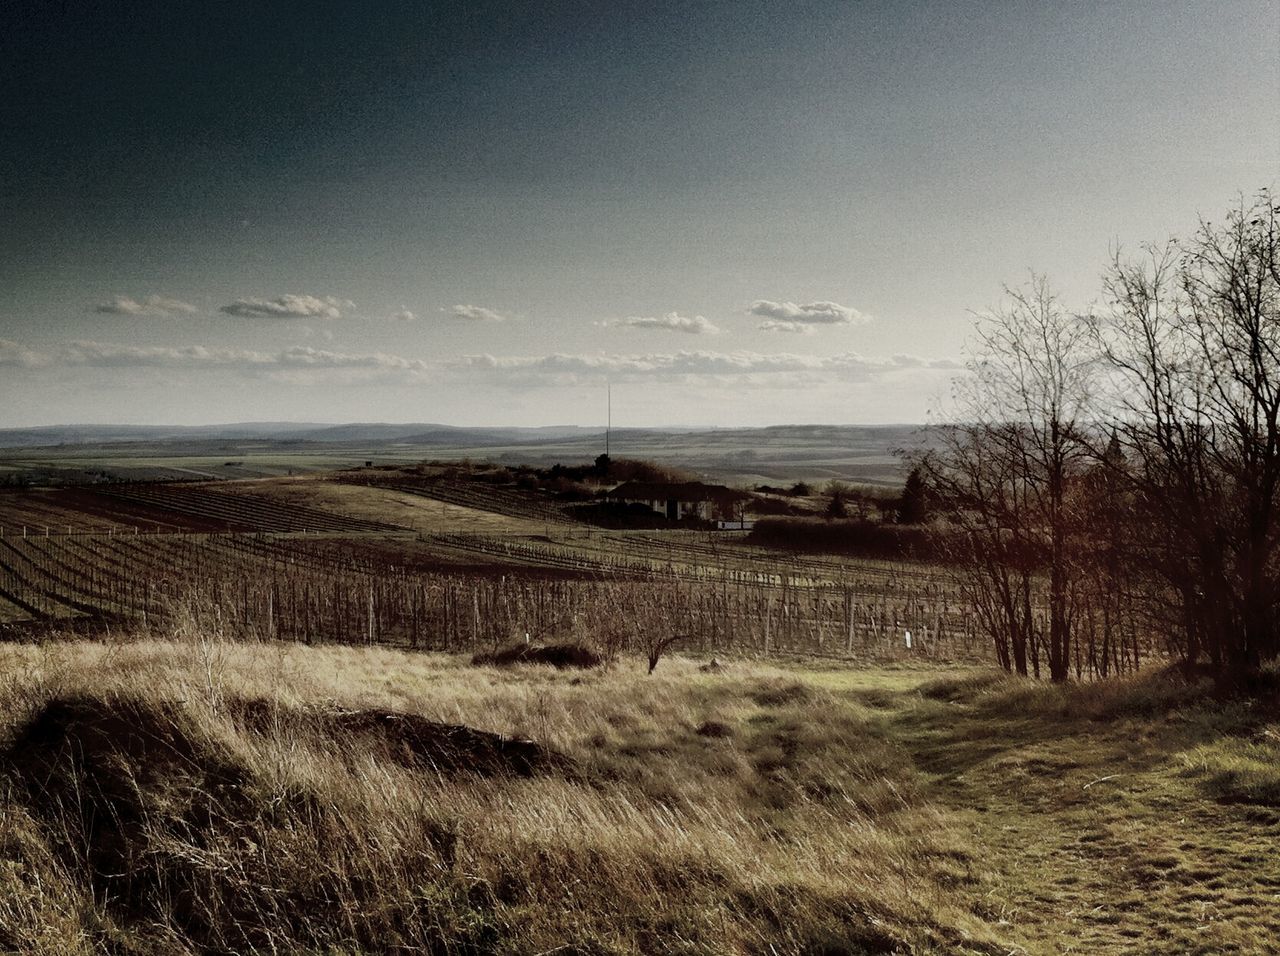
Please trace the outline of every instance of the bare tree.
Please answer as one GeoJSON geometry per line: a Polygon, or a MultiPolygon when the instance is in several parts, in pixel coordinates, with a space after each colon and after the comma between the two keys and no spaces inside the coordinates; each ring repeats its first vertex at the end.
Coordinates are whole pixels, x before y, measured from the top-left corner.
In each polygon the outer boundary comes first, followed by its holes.
{"type": "Polygon", "coordinates": [[[1075,527],[1068,497],[1073,476],[1083,468],[1087,448],[1080,436],[1088,418],[1093,358],[1088,324],[1064,309],[1044,277],[1034,276],[1023,289],[1006,289],[1007,304],[979,319],[969,375],[956,390],[955,422],[942,429],[941,446],[918,462],[953,525],[961,531],[963,555],[958,556],[973,602],[992,634],[1001,663],[1021,673],[1039,673],[1042,646],[1052,680],[1068,678],[1074,603],[1070,548],[1075,527]],[[1038,608],[1048,608],[1045,621],[1038,608]]]}
{"type": "Polygon", "coordinates": [[[998,443],[989,441],[989,426],[973,423],[947,424],[938,430],[938,445],[917,459],[917,467],[925,474],[936,501],[954,533],[947,538],[952,544],[951,564],[975,613],[992,640],[997,659],[1003,668],[1027,676],[1029,662],[1038,675],[1035,639],[1035,562],[1028,541],[1027,511],[1020,482],[1013,471],[1012,462],[998,452],[998,443]]]}
{"type": "Polygon", "coordinates": [[[1167,608],[1166,625],[1178,637],[1175,649],[1189,667],[1205,661],[1222,680],[1243,681],[1264,662],[1280,655],[1280,628],[1275,617],[1280,596],[1277,499],[1280,470],[1280,206],[1265,191],[1253,204],[1240,203],[1219,226],[1204,221],[1191,240],[1148,249],[1138,262],[1114,255],[1106,280],[1112,310],[1095,321],[1096,339],[1105,354],[1115,387],[1109,401],[1114,431],[1123,449],[1124,466],[1116,471],[1132,490],[1138,536],[1134,544],[1141,565],[1151,571],[1150,607],[1167,608]]]}
{"type": "Polygon", "coordinates": [[[1076,621],[1073,627],[1074,667],[1078,675],[1086,671],[1099,676],[1138,670],[1144,659],[1144,646],[1151,633],[1159,631],[1143,613],[1139,599],[1144,581],[1132,544],[1136,532],[1134,499],[1121,475],[1125,466],[1123,451],[1115,433],[1089,431],[1092,461],[1070,484],[1067,507],[1077,525],[1069,555],[1074,593],[1076,621]]]}

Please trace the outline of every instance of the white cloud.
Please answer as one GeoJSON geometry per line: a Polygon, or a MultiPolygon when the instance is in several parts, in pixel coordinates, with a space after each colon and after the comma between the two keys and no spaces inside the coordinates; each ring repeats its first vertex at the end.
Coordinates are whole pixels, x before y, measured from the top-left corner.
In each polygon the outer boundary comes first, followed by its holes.
{"type": "Polygon", "coordinates": [[[452,381],[456,387],[471,381],[497,386],[536,389],[614,381],[745,386],[779,389],[803,389],[828,385],[893,380],[918,383],[961,370],[961,363],[951,358],[932,359],[906,354],[872,358],[851,352],[833,356],[741,351],[725,352],[697,350],[645,353],[598,353],[519,356],[470,355],[448,360],[427,360],[379,352],[349,353],[298,345],[274,352],[192,345],[182,346],[137,346],[79,340],[40,352],[6,340],[0,340],[0,367],[21,369],[204,370],[268,377],[295,384],[336,383],[452,381]]]}
{"type": "Polygon", "coordinates": [[[818,326],[833,325],[854,325],[863,324],[870,321],[871,317],[852,308],[828,301],[818,301],[802,304],[791,302],[776,302],[768,300],[755,300],[748,309],[748,313],[765,319],[759,326],[762,330],[795,333],[804,332],[818,326]]]}
{"type": "Polygon", "coordinates": [[[109,302],[97,304],[93,311],[104,314],[138,316],[168,316],[194,313],[198,311],[194,305],[175,299],[153,294],[139,300],[126,296],[117,295],[109,302]]]}
{"type": "Polygon", "coordinates": [[[504,322],[512,317],[496,310],[469,304],[459,304],[453,306],[447,313],[454,318],[473,321],[504,322]]]}
{"type": "Polygon", "coordinates": [[[124,368],[154,367],[173,368],[247,368],[269,366],[273,360],[269,354],[253,351],[202,346],[162,347],[127,346],[83,340],[76,340],[60,348],[51,356],[50,362],[61,365],[124,368]]]}
{"type": "Polygon", "coordinates": [[[285,294],[272,299],[244,298],[221,307],[220,311],[226,314],[239,317],[288,319],[314,317],[334,320],[342,317],[343,311],[353,309],[355,303],[330,296],[322,298],[308,295],[285,294]]]}
{"type": "Polygon", "coordinates": [[[797,334],[811,334],[814,330],[814,326],[799,321],[768,319],[759,324],[758,328],[762,330],[797,334]]]}
{"type": "Polygon", "coordinates": [[[681,351],[670,353],[630,354],[565,354],[501,357],[485,354],[465,356],[449,364],[454,370],[493,377],[498,380],[523,385],[566,385],[610,379],[616,380],[747,381],[760,385],[797,386],[825,380],[864,381],[900,373],[950,371],[961,367],[954,359],[928,359],[904,354],[883,359],[851,353],[828,357],[787,353],[681,351]]]}
{"type": "Polygon", "coordinates": [[[352,354],[315,349],[296,345],[272,356],[273,363],[282,367],[340,369],[366,369],[370,370],[426,372],[432,368],[429,362],[383,353],[352,354]]]}
{"type": "Polygon", "coordinates": [[[723,330],[701,315],[691,316],[683,316],[674,311],[658,317],[634,317],[603,323],[608,326],[679,332],[690,334],[717,334],[723,330]]]}
{"type": "Polygon", "coordinates": [[[390,317],[394,320],[408,322],[414,321],[417,317],[413,311],[403,307],[398,311],[396,312],[390,317]]]}
{"type": "Polygon", "coordinates": [[[19,368],[37,368],[49,364],[49,357],[28,349],[13,341],[0,338],[0,367],[19,368]]]}
{"type": "Polygon", "coordinates": [[[48,352],[31,351],[6,340],[0,340],[0,367],[52,368],[229,370],[233,372],[270,375],[303,372],[334,372],[357,373],[366,377],[418,379],[437,367],[426,361],[382,353],[345,353],[296,345],[277,352],[267,352],[196,345],[172,347],[122,345],[83,340],[73,341],[48,352]]]}

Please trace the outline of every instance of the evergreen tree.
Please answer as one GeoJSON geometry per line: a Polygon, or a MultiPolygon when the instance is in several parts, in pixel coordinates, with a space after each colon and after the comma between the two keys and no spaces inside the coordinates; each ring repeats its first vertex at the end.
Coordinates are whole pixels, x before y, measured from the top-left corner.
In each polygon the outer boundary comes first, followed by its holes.
{"type": "Polygon", "coordinates": [[[919,468],[913,468],[906,480],[899,504],[897,517],[900,524],[914,525],[925,522],[928,518],[927,491],[923,477],[919,468]]]}

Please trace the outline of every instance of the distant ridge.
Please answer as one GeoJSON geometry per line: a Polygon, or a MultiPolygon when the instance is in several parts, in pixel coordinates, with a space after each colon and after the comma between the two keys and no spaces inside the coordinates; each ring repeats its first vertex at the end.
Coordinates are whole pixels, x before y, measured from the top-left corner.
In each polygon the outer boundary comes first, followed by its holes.
{"type": "MultiPolygon", "coordinates": [[[[477,447],[522,444],[597,442],[604,434],[604,426],[474,427],[429,423],[349,423],[345,424],[253,422],[190,426],[80,424],[0,429],[0,448],[67,446],[94,446],[148,442],[213,442],[250,440],[328,445],[375,445],[395,443],[450,446],[468,445],[477,447]]],[[[829,439],[840,434],[863,435],[910,431],[919,426],[905,425],[789,425],[745,428],[643,427],[613,429],[617,435],[651,439],[664,435],[705,436],[709,444],[720,444],[741,436],[789,435],[829,439]]]]}
{"type": "MultiPolygon", "coordinates": [[[[17,481],[71,484],[105,480],[148,481],[270,478],[375,465],[395,467],[424,462],[468,461],[543,467],[593,462],[605,449],[605,428],[577,426],[517,427],[469,427],[430,423],[251,423],[191,426],[72,425],[0,430],[0,485],[17,481]]],[[[916,426],[799,425],[749,428],[614,428],[610,453],[615,459],[634,458],[672,465],[712,481],[748,485],[837,480],[896,487],[905,477],[898,451],[930,440],[926,429],[916,426]]]]}

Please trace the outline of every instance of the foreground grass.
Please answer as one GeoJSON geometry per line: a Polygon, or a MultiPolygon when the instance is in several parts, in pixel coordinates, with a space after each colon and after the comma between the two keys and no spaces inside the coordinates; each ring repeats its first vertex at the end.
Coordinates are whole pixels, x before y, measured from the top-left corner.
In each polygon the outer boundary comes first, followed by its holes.
{"type": "Polygon", "coordinates": [[[972,673],[734,663],[709,673],[688,659],[665,660],[650,678],[638,661],[583,675],[530,666],[509,671],[469,667],[460,659],[376,649],[173,640],[0,646],[0,734],[10,757],[0,772],[0,947],[24,952],[442,952],[449,953],[1266,952],[1280,929],[1280,866],[1269,849],[1280,834],[1275,737],[1264,713],[1155,680],[1059,690],[972,673]],[[571,770],[525,778],[436,773],[406,764],[392,747],[323,732],[306,715],[338,709],[397,711],[540,741],[571,759],[571,770]],[[21,748],[24,731],[52,700],[96,700],[175,745],[181,760],[122,751],[65,781],[40,762],[36,782],[21,748]],[[105,831],[81,811],[106,792],[130,813],[114,874],[85,838],[105,831]],[[264,701],[269,720],[244,720],[244,701],[264,701]]]}

